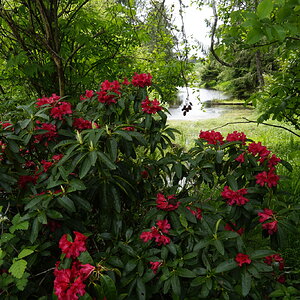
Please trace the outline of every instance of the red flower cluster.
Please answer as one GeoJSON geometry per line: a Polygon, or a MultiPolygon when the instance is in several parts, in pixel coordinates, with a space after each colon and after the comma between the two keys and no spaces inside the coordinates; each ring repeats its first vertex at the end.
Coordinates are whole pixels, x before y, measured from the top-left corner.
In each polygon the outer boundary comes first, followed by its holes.
{"type": "Polygon", "coordinates": [[[242,144],[245,145],[246,139],[247,139],[245,134],[243,132],[239,132],[235,131],[233,133],[229,133],[226,138],[227,143],[228,142],[237,141],[242,141],[242,144]]]}
{"type": "Polygon", "coordinates": [[[260,162],[263,162],[268,156],[271,152],[264,146],[262,146],[261,142],[255,143],[257,142],[253,142],[248,145],[248,152],[252,154],[254,156],[258,155],[260,158],[260,162]]]}
{"type": "Polygon", "coordinates": [[[42,159],[41,163],[43,167],[43,172],[44,172],[46,173],[52,166],[53,164],[54,163],[49,161],[43,160],[42,159]]]}
{"type": "Polygon", "coordinates": [[[87,238],[86,236],[78,232],[74,231],[73,233],[75,234],[75,238],[74,242],[69,241],[68,238],[67,234],[64,234],[61,238],[59,242],[59,248],[63,251],[61,252],[65,253],[67,258],[71,258],[69,257],[75,258],[79,256],[81,252],[82,252],[86,251],[86,247],[85,242],[87,238]]]}
{"type": "Polygon", "coordinates": [[[34,176],[28,175],[22,175],[20,176],[19,177],[18,184],[21,189],[25,188],[26,187],[28,183],[32,183],[32,184],[36,185],[38,177],[37,175],[32,175],[34,176]]]}
{"type": "Polygon", "coordinates": [[[147,96],[146,99],[142,101],[141,105],[142,107],[142,111],[149,114],[154,114],[163,109],[161,105],[160,107],[160,102],[156,99],[155,99],[152,101],[151,102],[147,96]]]}
{"type": "Polygon", "coordinates": [[[0,124],[2,127],[2,129],[5,129],[9,127],[9,129],[13,129],[12,130],[14,129],[10,127],[13,125],[13,124],[9,122],[0,122],[0,124]]]}
{"type": "Polygon", "coordinates": [[[128,131],[135,131],[135,127],[126,127],[122,128],[123,130],[128,131]]]}
{"type": "Polygon", "coordinates": [[[269,265],[274,265],[278,266],[278,269],[282,271],[284,268],[284,259],[278,254],[275,254],[265,257],[264,263],[265,263],[269,265]]]}
{"type": "Polygon", "coordinates": [[[158,270],[158,269],[162,264],[162,262],[157,262],[159,261],[153,262],[152,261],[150,262],[151,266],[150,269],[152,269],[154,274],[156,274],[158,270]]]}
{"type": "Polygon", "coordinates": [[[231,206],[235,204],[239,206],[244,205],[250,200],[242,196],[246,194],[247,194],[247,189],[240,189],[236,191],[231,190],[229,187],[230,186],[225,186],[223,191],[221,193],[222,197],[226,199],[227,199],[227,204],[231,206]]]}
{"type": "Polygon", "coordinates": [[[63,116],[68,114],[72,114],[71,104],[67,102],[58,102],[56,106],[55,106],[51,109],[50,114],[53,118],[61,120],[63,116]]]}
{"type": "Polygon", "coordinates": [[[117,97],[121,94],[120,89],[120,83],[117,81],[110,82],[107,80],[105,80],[101,85],[101,90],[98,92],[95,93],[98,95],[98,100],[99,102],[107,104],[116,103],[116,101],[117,97]]]}
{"type": "Polygon", "coordinates": [[[273,168],[268,171],[269,172],[264,171],[260,173],[255,176],[256,180],[256,183],[262,186],[266,185],[271,188],[273,185],[274,187],[277,185],[280,178],[275,172],[275,168],[273,168]]]}
{"type": "Polygon", "coordinates": [[[160,193],[158,193],[156,199],[156,206],[157,208],[162,210],[169,211],[175,210],[179,207],[180,203],[181,202],[177,202],[176,199],[175,195],[171,195],[167,196],[167,200],[164,195],[160,193]]]}
{"type": "Polygon", "coordinates": [[[196,208],[196,210],[194,210],[190,207],[189,206],[185,207],[198,219],[199,219],[199,220],[203,218],[202,214],[202,210],[200,208],[196,208]]]}
{"type": "Polygon", "coordinates": [[[220,132],[217,132],[213,130],[209,131],[202,131],[201,129],[199,136],[200,139],[202,139],[206,140],[208,144],[213,144],[215,145],[219,143],[220,144],[224,144],[223,137],[220,132]]]}
{"type": "Polygon", "coordinates": [[[140,74],[135,73],[135,74],[132,78],[132,79],[131,83],[135,86],[137,86],[142,87],[142,88],[147,86],[151,86],[152,82],[152,77],[149,73],[147,74],[144,73],[140,74]]]}
{"type": "Polygon", "coordinates": [[[170,239],[170,238],[164,235],[163,234],[163,233],[168,234],[171,227],[167,220],[158,220],[156,223],[157,227],[154,226],[152,227],[150,232],[142,232],[140,236],[140,240],[141,238],[144,242],[148,242],[150,240],[154,239],[158,246],[169,244],[171,240],[170,239]]]}
{"type": "Polygon", "coordinates": [[[250,264],[251,262],[251,260],[249,256],[245,254],[241,253],[238,253],[235,258],[235,260],[241,268],[243,264],[250,264]]]}
{"type": "Polygon", "coordinates": [[[54,105],[61,97],[55,94],[51,94],[53,95],[50,97],[45,97],[37,99],[37,103],[36,101],[37,106],[48,105],[54,105]]]}
{"type": "Polygon", "coordinates": [[[86,285],[85,286],[84,281],[88,278],[95,268],[95,267],[89,264],[82,264],[78,261],[74,261],[72,265],[71,269],[58,269],[59,263],[57,261],[56,267],[54,271],[55,280],[54,281],[54,285],[55,295],[57,295],[59,300],[76,300],[80,297],[78,296],[82,296],[86,293],[85,289],[86,285]]]}
{"type": "Polygon", "coordinates": [[[225,230],[235,232],[239,234],[240,235],[242,235],[244,232],[244,228],[239,228],[241,229],[235,230],[236,229],[232,228],[232,224],[235,228],[236,226],[236,224],[234,223],[226,223],[226,225],[224,227],[225,230]]]}
{"type": "Polygon", "coordinates": [[[278,228],[277,223],[278,225],[278,221],[276,220],[274,212],[270,209],[265,208],[264,211],[265,212],[260,212],[259,211],[258,216],[260,216],[259,222],[265,224],[262,224],[262,228],[267,231],[268,234],[271,235],[277,232],[278,228]],[[263,223],[265,222],[271,219],[271,222],[263,223]]]}
{"type": "Polygon", "coordinates": [[[80,95],[80,100],[82,101],[93,97],[94,93],[94,91],[92,90],[86,90],[85,95],[80,95]]]}
{"type": "Polygon", "coordinates": [[[57,154],[52,156],[52,160],[55,162],[57,162],[62,159],[64,155],[62,154],[57,154]]]}
{"type": "Polygon", "coordinates": [[[92,122],[84,119],[82,118],[75,118],[73,121],[73,127],[79,130],[90,129],[92,129],[92,122]]]}
{"type": "Polygon", "coordinates": [[[51,141],[55,139],[58,136],[57,129],[56,125],[49,123],[45,123],[39,124],[41,123],[37,121],[38,126],[34,128],[36,129],[34,130],[43,130],[48,131],[48,132],[41,134],[36,134],[35,137],[34,143],[39,143],[43,140],[51,141]]]}
{"type": "Polygon", "coordinates": [[[245,153],[244,152],[240,154],[235,160],[241,163],[244,163],[245,161],[245,155],[244,157],[245,153]]]}

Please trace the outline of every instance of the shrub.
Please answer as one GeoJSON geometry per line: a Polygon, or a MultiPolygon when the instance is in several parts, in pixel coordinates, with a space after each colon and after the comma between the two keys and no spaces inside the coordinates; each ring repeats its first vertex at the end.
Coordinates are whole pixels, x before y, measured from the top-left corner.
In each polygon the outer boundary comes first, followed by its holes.
{"type": "Polygon", "coordinates": [[[45,299],[54,293],[60,299],[72,298],[93,299],[197,299],[201,298],[226,299],[262,299],[289,278],[285,274],[284,258],[276,251],[285,240],[286,233],[295,232],[298,219],[296,208],[281,201],[277,188],[280,177],[276,172],[278,162],[290,169],[290,165],[276,157],[264,146],[248,139],[243,133],[235,131],[224,138],[218,131],[201,132],[192,149],[188,152],[173,143],[175,129],[168,128],[166,111],[157,99],[151,99],[152,77],[148,74],[135,74],[132,81],[104,81],[98,91],[87,91],[75,105],[56,95],[39,99],[31,105],[21,107],[27,117],[12,124],[2,122],[0,182],[2,189],[0,204],[2,228],[0,258],[1,271],[0,294],[10,299],[45,299]]]}

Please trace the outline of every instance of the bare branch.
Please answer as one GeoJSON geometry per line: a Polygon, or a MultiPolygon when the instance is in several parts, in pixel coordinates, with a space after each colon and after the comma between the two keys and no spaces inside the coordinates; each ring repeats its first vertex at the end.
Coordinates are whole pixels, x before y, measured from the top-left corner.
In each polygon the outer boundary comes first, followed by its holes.
{"type": "Polygon", "coordinates": [[[277,125],[266,123],[261,123],[256,121],[250,120],[246,119],[248,118],[243,117],[246,121],[229,122],[221,126],[214,128],[210,130],[216,130],[224,127],[230,125],[239,124],[252,123],[256,123],[258,125],[260,124],[277,128],[280,128],[286,130],[294,135],[297,135],[295,136],[300,137],[300,134],[298,134],[295,132],[283,126],[277,125]]]}

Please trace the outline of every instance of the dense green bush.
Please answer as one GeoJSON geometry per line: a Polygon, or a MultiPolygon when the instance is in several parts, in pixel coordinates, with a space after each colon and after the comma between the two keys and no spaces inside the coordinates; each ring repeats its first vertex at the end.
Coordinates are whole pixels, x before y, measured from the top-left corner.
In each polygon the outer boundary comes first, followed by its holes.
{"type": "Polygon", "coordinates": [[[166,126],[167,112],[157,99],[150,100],[153,89],[151,74],[135,74],[131,80],[103,82],[98,91],[87,91],[75,105],[55,95],[39,99],[31,105],[22,107],[22,118],[13,124],[2,122],[0,181],[2,189],[0,202],[1,214],[0,264],[1,268],[0,295],[6,299],[48,299],[55,293],[59,299],[118,299],[206,299],[262,299],[284,293],[295,294],[299,292],[293,286],[293,275],[286,274],[284,260],[276,250],[284,241],[288,233],[295,232],[299,219],[296,206],[283,202],[277,190],[280,177],[275,173],[278,162],[290,169],[290,164],[279,159],[264,146],[250,140],[241,132],[233,132],[225,138],[218,132],[201,131],[194,147],[188,152],[173,143],[175,130],[166,126]]]}

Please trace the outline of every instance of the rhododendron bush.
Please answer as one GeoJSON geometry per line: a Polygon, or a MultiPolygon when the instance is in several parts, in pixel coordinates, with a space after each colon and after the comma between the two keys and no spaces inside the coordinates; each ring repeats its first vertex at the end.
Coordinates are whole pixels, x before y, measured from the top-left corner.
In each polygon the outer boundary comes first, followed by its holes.
{"type": "Polygon", "coordinates": [[[19,107],[23,110],[20,120],[1,123],[0,211],[1,232],[0,245],[0,298],[9,299],[54,299],[240,299],[244,297],[251,299],[264,299],[280,285],[288,284],[293,278],[287,273],[284,258],[278,249],[284,244],[285,236],[295,230],[297,223],[297,208],[283,202],[279,193],[280,179],[278,164],[290,167],[262,144],[251,140],[244,133],[235,131],[226,136],[214,131],[201,131],[195,141],[195,147],[187,151],[176,145],[174,140],[176,131],[167,125],[167,111],[155,95],[151,74],[134,74],[131,79],[104,81],[96,91],[88,90],[77,100],[52,96],[38,99],[32,105],[19,107]]]}

